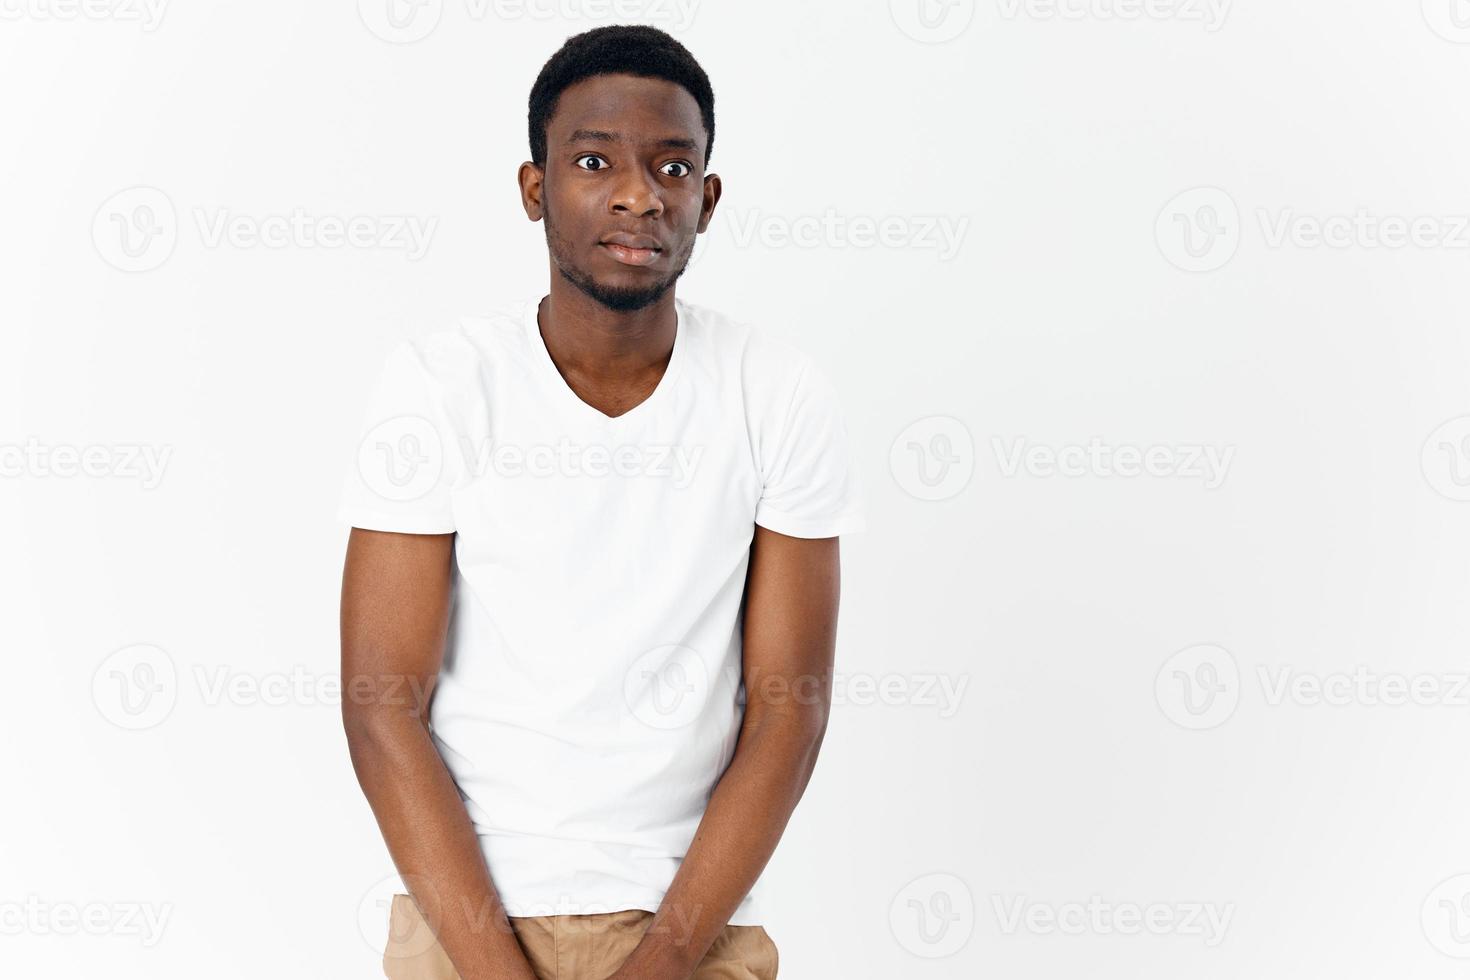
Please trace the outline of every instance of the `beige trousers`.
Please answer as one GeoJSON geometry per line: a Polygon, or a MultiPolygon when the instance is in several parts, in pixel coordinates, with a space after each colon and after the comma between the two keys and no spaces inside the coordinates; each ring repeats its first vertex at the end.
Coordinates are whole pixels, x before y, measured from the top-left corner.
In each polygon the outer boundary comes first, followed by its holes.
{"type": "MultiPolygon", "coordinates": [[[[626,960],[650,924],[654,913],[644,910],[629,910],[601,914],[510,917],[510,922],[518,940],[539,980],[604,980],[626,960]]],[[[389,935],[383,961],[385,976],[391,980],[460,980],[459,975],[409,895],[394,895],[390,912],[389,935]]],[[[694,973],[691,980],[776,980],[779,951],[762,926],[726,926],[694,973]]]]}

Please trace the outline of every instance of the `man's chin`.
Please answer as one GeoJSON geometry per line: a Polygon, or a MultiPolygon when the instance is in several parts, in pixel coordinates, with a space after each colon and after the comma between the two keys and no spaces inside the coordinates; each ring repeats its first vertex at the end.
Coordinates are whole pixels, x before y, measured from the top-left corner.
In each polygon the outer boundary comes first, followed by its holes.
{"type": "Polygon", "coordinates": [[[611,310],[618,312],[633,312],[647,307],[657,302],[673,287],[678,275],[663,281],[636,285],[607,283],[589,275],[570,273],[563,268],[563,276],[588,297],[611,310]]]}

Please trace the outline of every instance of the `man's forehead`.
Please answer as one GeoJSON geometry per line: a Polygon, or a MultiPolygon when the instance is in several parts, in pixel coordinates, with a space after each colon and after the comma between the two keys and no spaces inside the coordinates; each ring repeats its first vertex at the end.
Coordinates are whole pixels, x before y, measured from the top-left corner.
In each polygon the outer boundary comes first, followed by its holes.
{"type": "Polygon", "coordinates": [[[619,74],[594,76],[569,86],[560,96],[550,122],[551,127],[570,130],[586,130],[616,134],[624,138],[696,137],[703,132],[703,120],[697,101],[683,86],[666,80],[619,74]]]}
{"type": "Polygon", "coordinates": [[[592,142],[596,143],[617,144],[630,143],[658,148],[679,149],[693,151],[700,149],[699,141],[690,136],[667,134],[661,136],[655,135],[634,133],[626,135],[620,131],[580,127],[571,132],[565,142],[570,143],[592,142]]]}

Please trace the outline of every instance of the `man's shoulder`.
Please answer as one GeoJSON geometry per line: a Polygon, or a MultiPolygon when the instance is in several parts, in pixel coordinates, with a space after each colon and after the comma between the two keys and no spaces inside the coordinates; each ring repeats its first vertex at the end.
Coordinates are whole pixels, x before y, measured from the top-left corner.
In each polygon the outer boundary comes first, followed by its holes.
{"type": "Polygon", "coordinates": [[[483,366],[519,355],[524,347],[521,320],[524,309],[524,302],[509,301],[477,313],[464,314],[407,338],[398,346],[416,359],[427,372],[444,382],[468,379],[483,366]]]}
{"type": "Polygon", "coordinates": [[[491,342],[519,344],[524,337],[527,309],[533,301],[528,298],[505,298],[481,312],[463,314],[443,333],[456,333],[469,338],[491,342]]]}
{"type": "Polygon", "coordinates": [[[808,354],[783,337],[778,331],[768,324],[756,324],[734,317],[712,307],[680,298],[679,302],[684,316],[692,323],[704,346],[726,365],[738,366],[743,382],[748,385],[779,385],[792,383],[811,367],[812,360],[808,354]]]}

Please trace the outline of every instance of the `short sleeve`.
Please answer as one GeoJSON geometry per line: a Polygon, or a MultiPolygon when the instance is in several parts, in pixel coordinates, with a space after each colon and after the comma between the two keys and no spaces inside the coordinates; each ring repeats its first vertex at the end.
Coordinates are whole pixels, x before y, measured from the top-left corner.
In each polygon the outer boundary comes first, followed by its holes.
{"type": "Polygon", "coordinates": [[[464,471],[457,438],[450,423],[441,391],[414,345],[405,341],[388,354],[364,416],[354,456],[345,478],[337,512],[338,519],[353,526],[373,530],[425,534],[449,533],[456,530],[451,494],[464,471]]]}
{"type": "Polygon", "coordinates": [[[859,485],[843,413],[835,388],[813,364],[808,363],[799,377],[775,443],[762,461],[762,492],[755,512],[755,523],[782,534],[804,538],[826,538],[864,530],[866,526],[859,485]]]}

